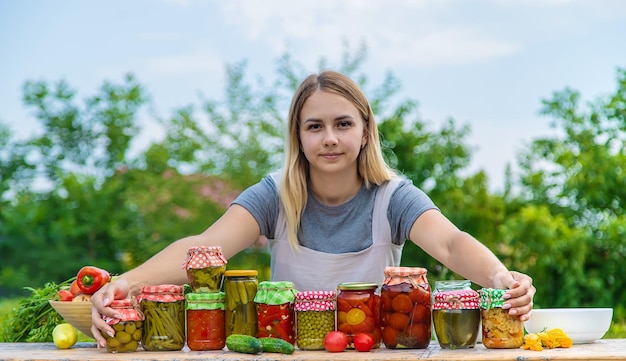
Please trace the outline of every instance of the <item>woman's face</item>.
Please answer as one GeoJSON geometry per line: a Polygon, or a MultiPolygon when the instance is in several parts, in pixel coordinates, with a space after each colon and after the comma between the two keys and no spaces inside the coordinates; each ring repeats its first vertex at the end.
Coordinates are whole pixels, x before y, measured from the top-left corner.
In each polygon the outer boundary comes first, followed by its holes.
{"type": "Polygon", "coordinates": [[[365,123],[355,106],[343,96],[318,90],[305,101],[300,114],[300,127],[299,134],[302,150],[309,163],[310,172],[317,172],[330,174],[344,172],[350,170],[356,171],[357,165],[356,161],[362,146],[367,142],[365,123]]]}

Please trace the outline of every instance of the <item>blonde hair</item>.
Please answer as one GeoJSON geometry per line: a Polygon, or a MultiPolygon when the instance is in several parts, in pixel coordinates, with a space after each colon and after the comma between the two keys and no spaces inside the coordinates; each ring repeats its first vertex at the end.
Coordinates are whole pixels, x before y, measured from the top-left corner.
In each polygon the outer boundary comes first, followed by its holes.
{"type": "Polygon", "coordinates": [[[333,71],[324,71],[318,74],[309,75],[300,85],[293,97],[289,112],[284,167],[279,189],[279,194],[285,212],[288,240],[296,250],[299,246],[297,236],[303,211],[307,203],[307,183],[309,168],[309,164],[305,156],[300,149],[299,131],[300,127],[300,114],[304,104],[309,97],[318,90],[341,95],[352,103],[359,112],[364,121],[367,134],[367,142],[358,157],[357,164],[358,174],[368,188],[373,184],[378,185],[396,176],[384,160],[381,149],[378,130],[370,104],[358,85],[352,80],[343,74],[333,71]]]}

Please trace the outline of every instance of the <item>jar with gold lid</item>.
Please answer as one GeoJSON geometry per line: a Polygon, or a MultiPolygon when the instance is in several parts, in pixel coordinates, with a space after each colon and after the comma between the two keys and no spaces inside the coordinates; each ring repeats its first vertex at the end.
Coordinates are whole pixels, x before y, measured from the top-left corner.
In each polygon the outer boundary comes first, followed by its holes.
{"type": "Polygon", "coordinates": [[[370,334],[374,340],[374,348],[380,347],[381,333],[379,317],[380,297],[376,292],[378,288],[378,284],[374,283],[360,282],[347,282],[339,284],[336,298],[337,308],[337,330],[343,332],[348,336],[348,348],[354,348],[353,340],[354,336],[360,333],[365,333],[370,334]]]}

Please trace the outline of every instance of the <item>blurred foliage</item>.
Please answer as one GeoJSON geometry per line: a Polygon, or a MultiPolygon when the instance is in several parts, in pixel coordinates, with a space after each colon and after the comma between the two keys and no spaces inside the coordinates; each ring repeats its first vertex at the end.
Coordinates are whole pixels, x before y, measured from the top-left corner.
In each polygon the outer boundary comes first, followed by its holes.
{"type": "MultiPolygon", "coordinates": [[[[165,136],[137,152],[131,152],[140,135],[139,118],[150,116],[151,97],[134,76],[128,75],[118,84],[106,82],[94,94],[81,102],[67,82],[27,81],[24,86],[23,99],[43,128],[41,135],[20,142],[6,125],[0,124],[0,296],[19,293],[23,286],[37,287],[48,282],[60,282],[88,263],[119,273],[137,265],[174,240],[190,234],[201,232],[220,216],[239,192],[282,164],[283,138],[290,98],[300,81],[311,72],[286,53],[277,60],[274,81],[257,77],[251,82],[246,61],[228,65],[223,100],[200,99],[200,104],[183,105],[168,117],[153,116],[152,122],[165,129],[165,136]]],[[[532,275],[538,290],[535,302],[538,307],[592,306],[615,307],[626,302],[626,282],[620,275],[626,271],[622,261],[626,250],[626,174],[624,170],[626,131],[626,70],[617,70],[617,89],[610,95],[581,105],[581,94],[571,89],[560,90],[542,102],[542,114],[553,121],[554,135],[535,139],[518,154],[516,173],[508,166],[505,189],[500,193],[489,192],[487,175],[482,171],[468,173],[473,149],[466,141],[472,129],[449,118],[437,129],[420,117],[416,99],[400,99],[401,81],[388,72],[379,85],[372,85],[363,70],[368,48],[363,44],[352,50],[347,42],[340,64],[333,66],[323,57],[315,70],[333,68],[355,78],[369,97],[379,125],[385,156],[392,166],[426,191],[449,219],[493,250],[509,267],[532,275]]],[[[402,265],[427,267],[431,281],[458,277],[414,245],[406,243],[402,265]]],[[[262,242],[229,260],[229,268],[258,268],[260,280],[269,279],[269,257],[262,242]]],[[[622,309],[615,316],[625,318],[622,309]]]]}

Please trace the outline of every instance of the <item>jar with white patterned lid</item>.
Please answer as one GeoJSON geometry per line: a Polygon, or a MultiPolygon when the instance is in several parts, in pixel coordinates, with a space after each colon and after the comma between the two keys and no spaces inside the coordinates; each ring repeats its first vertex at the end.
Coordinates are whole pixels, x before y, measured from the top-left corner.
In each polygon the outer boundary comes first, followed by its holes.
{"type": "Polygon", "coordinates": [[[298,348],[302,350],[324,350],[324,339],[327,333],[335,330],[335,291],[303,291],[296,294],[295,310],[296,314],[296,340],[298,348]]]}
{"type": "Polygon", "coordinates": [[[198,246],[189,248],[187,253],[187,257],[183,263],[183,267],[186,271],[189,285],[194,293],[211,292],[218,292],[221,290],[227,261],[222,252],[221,246],[198,246]]]}
{"type": "Polygon", "coordinates": [[[448,349],[471,348],[475,346],[480,326],[481,315],[479,305],[479,294],[471,288],[471,282],[468,280],[452,280],[450,281],[439,281],[435,282],[435,289],[433,297],[432,315],[435,333],[438,341],[441,348],[448,349]]]}
{"type": "Polygon", "coordinates": [[[183,287],[179,285],[165,284],[166,285],[148,286],[143,286],[139,298],[145,318],[142,342],[143,348],[147,351],[174,351],[181,350],[185,344],[185,298],[183,292],[183,287]]]}

